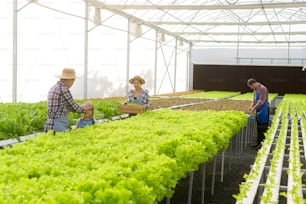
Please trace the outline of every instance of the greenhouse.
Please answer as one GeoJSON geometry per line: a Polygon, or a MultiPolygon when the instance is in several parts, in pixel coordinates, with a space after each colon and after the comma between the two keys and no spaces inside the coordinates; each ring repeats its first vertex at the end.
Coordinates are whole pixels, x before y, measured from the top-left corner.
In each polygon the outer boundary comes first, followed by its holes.
{"type": "Polygon", "coordinates": [[[6,0],[0,2],[0,23],[1,29],[0,48],[2,73],[0,77],[0,175],[0,203],[101,203],[105,204],[122,203],[156,204],[253,203],[306,203],[306,88],[306,1],[264,0],[216,0],[189,1],[173,0],[156,1],[144,0],[60,0],[6,0]]]}

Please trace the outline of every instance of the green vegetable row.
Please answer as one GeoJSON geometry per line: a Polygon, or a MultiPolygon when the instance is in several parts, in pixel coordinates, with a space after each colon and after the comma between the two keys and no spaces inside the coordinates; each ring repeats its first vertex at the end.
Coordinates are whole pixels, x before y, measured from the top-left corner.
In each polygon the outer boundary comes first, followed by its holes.
{"type": "MultiPolygon", "coordinates": [[[[254,94],[253,92],[250,92],[246,93],[232,97],[229,99],[240,100],[253,100],[254,94]]],[[[269,93],[268,98],[269,98],[269,102],[271,102],[276,98],[278,94],[276,93],[269,93]]]]}
{"type": "Polygon", "coordinates": [[[203,92],[195,93],[192,94],[184,95],[181,97],[192,98],[197,98],[214,99],[219,99],[229,97],[230,97],[241,94],[240,93],[240,92],[223,91],[207,91],[203,92]]]}
{"type": "Polygon", "coordinates": [[[230,138],[236,134],[247,122],[247,118],[244,113],[235,111],[216,112],[212,111],[182,111],[165,109],[163,110],[147,112],[128,119],[98,124],[81,129],[73,130],[66,133],[59,133],[55,136],[50,133],[42,134],[23,143],[17,144],[11,148],[7,148],[0,152],[0,202],[13,204],[32,203],[61,203],[65,204],[74,203],[114,203],[118,204],[135,203],[144,204],[157,202],[166,197],[171,197],[178,180],[185,176],[187,172],[196,170],[201,163],[209,161],[215,154],[228,148],[230,138]]]}
{"type": "MultiPolygon", "coordinates": [[[[39,132],[43,131],[45,121],[47,120],[47,113],[46,115],[47,107],[47,102],[40,102],[36,103],[0,103],[0,140],[13,138],[17,138],[20,136],[31,134],[35,132],[39,132]]],[[[95,106],[95,118],[98,119],[109,118],[120,114],[118,107],[120,103],[119,101],[110,101],[94,100],[92,101],[95,106]]],[[[82,114],[74,113],[69,113],[69,125],[75,124],[74,120],[79,118],[82,114]]],[[[76,100],[80,104],[84,102],[80,100],[76,100]]]]}

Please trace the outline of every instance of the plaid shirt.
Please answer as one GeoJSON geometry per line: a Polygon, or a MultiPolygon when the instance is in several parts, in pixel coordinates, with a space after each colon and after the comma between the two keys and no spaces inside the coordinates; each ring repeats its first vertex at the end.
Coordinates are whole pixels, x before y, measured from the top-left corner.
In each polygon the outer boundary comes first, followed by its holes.
{"type": "Polygon", "coordinates": [[[51,130],[53,130],[54,124],[54,118],[58,117],[62,117],[68,115],[68,111],[81,113],[85,111],[84,110],[83,107],[79,106],[74,100],[69,89],[65,86],[63,82],[59,81],[49,90],[48,95],[48,108],[47,112],[48,116],[48,119],[45,125],[45,129],[46,131],[51,130]]]}
{"type": "MultiPolygon", "coordinates": [[[[137,100],[139,100],[143,106],[143,104],[148,104],[149,106],[149,102],[150,103],[148,90],[146,90],[142,89],[142,92],[140,94],[137,98],[137,100]]],[[[135,101],[134,96],[134,90],[130,90],[128,93],[128,98],[127,102],[133,102],[134,99],[135,101]]]]}
{"type": "Polygon", "coordinates": [[[260,84],[259,83],[259,87],[255,90],[254,90],[253,94],[254,92],[253,97],[253,105],[254,105],[258,102],[261,104],[259,105],[263,105],[267,100],[268,102],[268,94],[269,94],[268,90],[264,85],[260,84]],[[256,92],[260,93],[259,94],[259,98],[260,99],[256,100],[256,92]]]}

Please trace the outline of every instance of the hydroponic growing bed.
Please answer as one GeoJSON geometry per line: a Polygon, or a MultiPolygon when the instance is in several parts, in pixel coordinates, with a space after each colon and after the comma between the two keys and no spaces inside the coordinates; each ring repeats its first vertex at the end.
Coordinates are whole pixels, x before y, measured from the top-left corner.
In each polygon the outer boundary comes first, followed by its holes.
{"type": "Polygon", "coordinates": [[[306,203],[304,184],[306,183],[306,179],[304,175],[306,162],[305,163],[306,141],[305,137],[306,129],[305,125],[306,121],[306,95],[293,95],[287,94],[282,101],[277,110],[272,126],[266,134],[266,138],[261,149],[259,151],[252,169],[249,174],[245,176],[246,180],[240,187],[240,193],[235,196],[237,203],[306,203]]]}

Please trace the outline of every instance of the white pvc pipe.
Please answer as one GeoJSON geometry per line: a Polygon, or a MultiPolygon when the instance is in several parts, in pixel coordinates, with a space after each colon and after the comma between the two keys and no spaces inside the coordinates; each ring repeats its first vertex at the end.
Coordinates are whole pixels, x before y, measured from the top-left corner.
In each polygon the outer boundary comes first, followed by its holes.
{"type": "Polygon", "coordinates": [[[300,124],[301,128],[302,138],[304,150],[304,158],[306,162],[306,133],[305,133],[303,128],[305,124],[303,124],[303,121],[301,117],[300,122],[300,124]]]}
{"type": "MultiPolygon", "coordinates": [[[[292,160],[293,161],[299,160],[299,164],[300,162],[300,154],[298,150],[297,154],[293,154],[291,151],[289,154],[289,161],[288,182],[287,187],[288,185],[287,192],[287,203],[295,203],[295,201],[291,192],[293,189],[294,185],[296,185],[296,183],[294,180],[294,175],[300,175],[300,168],[296,169],[294,169],[292,160]]],[[[290,149],[296,147],[294,148],[299,148],[299,142],[298,144],[299,139],[298,136],[298,131],[297,124],[293,124],[294,119],[293,121],[292,119],[291,126],[291,136],[290,149]],[[296,132],[297,134],[293,134],[293,130],[295,125],[296,127],[296,132]]],[[[297,192],[300,198],[304,197],[303,196],[302,189],[302,183],[300,179],[300,183],[299,181],[297,192]]],[[[296,116],[291,116],[294,117],[296,116]]]]}
{"type": "MultiPolygon", "coordinates": [[[[248,191],[245,198],[244,198],[240,201],[235,203],[252,204],[257,193],[258,188],[265,166],[273,141],[273,139],[271,139],[271,141],[267,146],[265,153],[264,151],[264,156],[262,156],[260,161],[259,164],[260,165],[256,179],[252,180],[250,189],[248,191]]],[[[275,127],[271,135],[275,136],[278,126],[275,126],[275,127]]],[[[280,115],[278,115],[275,122],[278,124],[279,124],[280,118],[279,120],[280,115]]],[[[253,167],[253,168],[257,168],[257,164],[255,163],[253,167]]]]}
{"type": "MultiPolygon", "coordinates": [[[[283,163],[285,151],[285,147],[280,153],[278,162],[276,164],[276,172],[271,172],[271,168],[270,170],[267,178],[267,182],[268,184],[270,183],[270,179],[274,179],[275,183],[275,185],[271,188],[272,194],[271,198],[271,202],[278,202],[279,198],[279,191],[281,178],[283,167],[283,163]]],[[[285,135],[279,137],[279,142],[278,140],[277,145],[285,146],[286,142],[286,137],[288,124],[288,120],[287,119],[286,124],[284,131],[283,131],[285,135]]],[[[263,193],[263,195],[266,195],[268,193],[266,188],[263,193]]],[[[279,132],[282,133],[282,131],[279,132]]],[[[263,203],[262,200],[261,203],[263,203]]],[[[284,122],[286,121],[281,121],[284,122]]]]}

